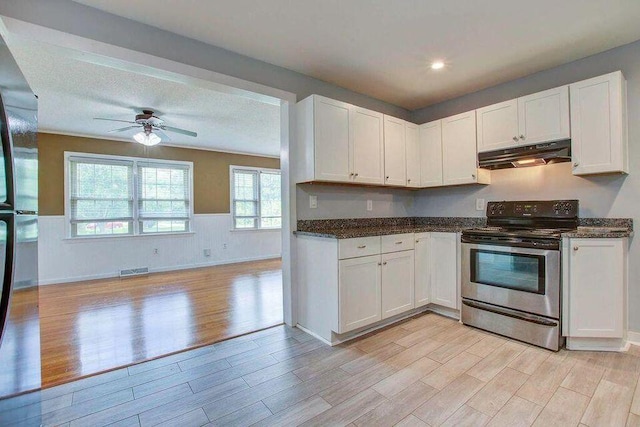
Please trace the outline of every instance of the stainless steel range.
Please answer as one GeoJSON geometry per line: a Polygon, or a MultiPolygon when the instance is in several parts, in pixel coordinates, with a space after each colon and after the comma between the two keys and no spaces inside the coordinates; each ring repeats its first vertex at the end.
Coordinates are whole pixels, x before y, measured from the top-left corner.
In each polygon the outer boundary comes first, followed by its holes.
{"type": "Polygon", "coordinates": [[[467,230],[462,233],[462,306],[461,317],[462,323],[556,351],[564,344],[561,334],[561,300],[561,233],[578,227],[578,200],[545,201],[489,202],[487,206],[487,227],[467,230]]]}

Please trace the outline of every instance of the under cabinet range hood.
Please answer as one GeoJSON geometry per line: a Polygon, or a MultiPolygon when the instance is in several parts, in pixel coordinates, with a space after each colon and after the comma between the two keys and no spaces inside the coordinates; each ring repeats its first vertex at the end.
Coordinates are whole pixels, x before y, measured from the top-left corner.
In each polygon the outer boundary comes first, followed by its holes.
{"type": "Polygon", "coordinates": [[[537,144],[512,148],[491,151],[478,154],[479,167],[492,170],[519,167],[526,167],[565,162],[571,162],[571,140],[563,140],[554,142],[537,144]]]}

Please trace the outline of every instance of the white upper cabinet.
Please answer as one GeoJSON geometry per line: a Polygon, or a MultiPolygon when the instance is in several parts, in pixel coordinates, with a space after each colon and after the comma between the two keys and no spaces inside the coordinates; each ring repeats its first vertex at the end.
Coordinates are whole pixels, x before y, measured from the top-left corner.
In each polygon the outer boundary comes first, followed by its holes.
{"type": "Polygon", "coordinates": [[[570,138],[569,113],[569,92],[568,85],[552,89],[485,107],[476,110],[477,116],[477,132],[478,152],[483,152],[545,142],[551,142],[570,138]]]}
{"type": "Polygon", "coordinates": [[[519,139],[518,134],[519,130],[518,125],[518,99],[508,101],[481,108],[476,110],[477,120],[477,136],[478,152],[482,152],[511,147],[518,143],[519,139]]]}
{"type": "Polygon", "coordinates": [[[385,115],[384,118],[384,173],[385,177],[384,181],[385,185],[402,186],[406,186],[407,182],[407,169],[406,142],[405,121],[397,118],[385,115]]]}
{"type": "Polygon", "coordinates": [[[518,98],[518,117],[519,131],[518,136],[521,145],[533,144],[537,143],[564,140],[570,138],[569,99],[569,90],[568,86],[563,86],[534,94],[518,98]]]}
{"type": "Polygon", "coordinates": [[[313,179],[327,181],[349,181],[350,177],[349,148],[349,119],[350,105],[345,103],[321,97],[314,97],[312,115],[313,125],[312,129],[314,133],[315,176],[313,179]]]}
{"type": "Polygon", "coordinates": [[[421,164],[420,159],[419,134],[419,126],[411,123],[405,122],[406,164],[406,173],[407,181],[406,183],[407,187],[421,187],[421,173],[420,168],[421,164]]]}
{"type": "Polygon", "coordinates": [[[297,136],[300,162],[296,182],[326,181],[374,184],[383,184],[383,114],[320,96],[313,95],[297,103],[297,136]]]}
{"type": "Polygon", "coordinates": [[[575,83],[570,85],[571,111],[571,122],[573,175],[584,175],[606,173],[628,173],[628,153],[626,99],[626,82],[621,71],[612,73],[575,83]]]}
{"type": "Polygon", "coordinates": [[[444,185],[455,185],[475,183],[488,183],[489,179],[489,172],[485,170],[478,170],[477,165],[476,132],[476,116],[475,111],[471,111],[442,119],[442,131],[443,181],[444,185]]]}
{"type": "Polygon", "coordinates": [[[443,186],[442,142],[442,124],[441,120],[437,120],[419,126],[418,139],[420,166],[420,187],[426,187],[443,186]]]}
{"type": "Polygon", "coordinates": [[[384,153],[383,140],[383,114],[357,107],[352,107],[350,113],[350,156],[352,163],[353,182],[372,184],[383,184],[383,157],[384,153]]]}

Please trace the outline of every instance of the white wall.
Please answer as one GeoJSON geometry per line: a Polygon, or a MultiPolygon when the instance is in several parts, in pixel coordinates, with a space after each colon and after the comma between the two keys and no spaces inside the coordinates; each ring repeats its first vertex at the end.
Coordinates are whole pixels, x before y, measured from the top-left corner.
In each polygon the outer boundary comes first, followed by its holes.
{"type": "Polygon", "coordinates": [[[312,219],[351,218],[384,217],[400,217],[409,216],[414,202],[414,192],[406,190],[394,190],[339,186],[313,185],[298,185],[296,190],[297,214],[297,219],[303,220],[312,219]],[[316,195],[318,203],[318,207],[314,209],[309,208],[309,199],[310,195],[316,195]],[[372,210],[367,212],[367,199],[372,201],[372,210]]]}
{"type": "MultiPolygon", "coordinates": [[[[515,170],[492,171],[492,184],[487,187],[474,186],[422,191],[416,199],[413,214],[429,216],[434,215],[481,215],[474,208],[476,198],[483,198],[487,200],[575,198],[580,200],[580,217],[622,217],[633,218],[637,228],[640,223],[640,120],[640,41],[520,79],[413,112],[413,118],[418,124],[523,95],[615,71],[621,69],[627,80],[630,172],[628,176],[618,175],[573,177],[568,164],[564,164],[515,170]]],[[[640,331],[640,294],[640,239],[632,238],[629,254],[629,322],[631,331],[640,331]]]]}
{"type": "Polygon", "coordinates": [[[65,216],[39,216],[39,284],[48,284],[111,277],[116,277],[121,269],[140,267],[148,267],[151,272],[164,271],[280,257],[281,253],[281,230],[231,231],[232,219],[230,214],[196,214],[194,218],[193,225],[194,233],[179,235],[149,236],[134,236],[92,239],[65,239],[65,216]],[[207,248],[211,249],[211,257],[205,257],[203,251],[207,248]],[[154,248],[158,248],[158,255],[154,254],[154,248]],[[223,249],[223,243],[227,243],[227,249],[223,249]]]}

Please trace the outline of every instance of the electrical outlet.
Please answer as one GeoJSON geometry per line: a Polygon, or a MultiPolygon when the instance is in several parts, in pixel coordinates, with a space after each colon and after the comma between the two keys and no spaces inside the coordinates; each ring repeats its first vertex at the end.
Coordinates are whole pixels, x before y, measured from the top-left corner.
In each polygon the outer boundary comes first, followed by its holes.
{"type": "Polygon", "coordinates": [[[484,211],[485,207],[485,199],[478,198],[477,200],[476,198],[476,210],[479,211],[484,211]]]}
{"type": "Polygon", "coordinates": [[[309,207],[312,209],[316,209],[318,206],[317,196],[313,195],[310,195],[309,198],[309,207]]]}
{"type": "Polygon", "coordinates": [[[158,248],[154,248],[153,253],[155,254],[153,255],[158,255],[159,251],[158,248]]]}
{"type": "Polygon", "coordinates": [[[207,249],[209,248],[203,250],[203,253],[205,257],[210,257],[211,255],[211,249],[207,249]]]}
{"type": "Polygon", "coordinates": [[[226,250],[227,248],[227,243],[223,243],[223,250],[226,250]]]}
{"type": "Polygon", "coordinates": [[[372,211],[373,207],[373,205],[372,200],[367,200],[367,211],[372,211]]]}

